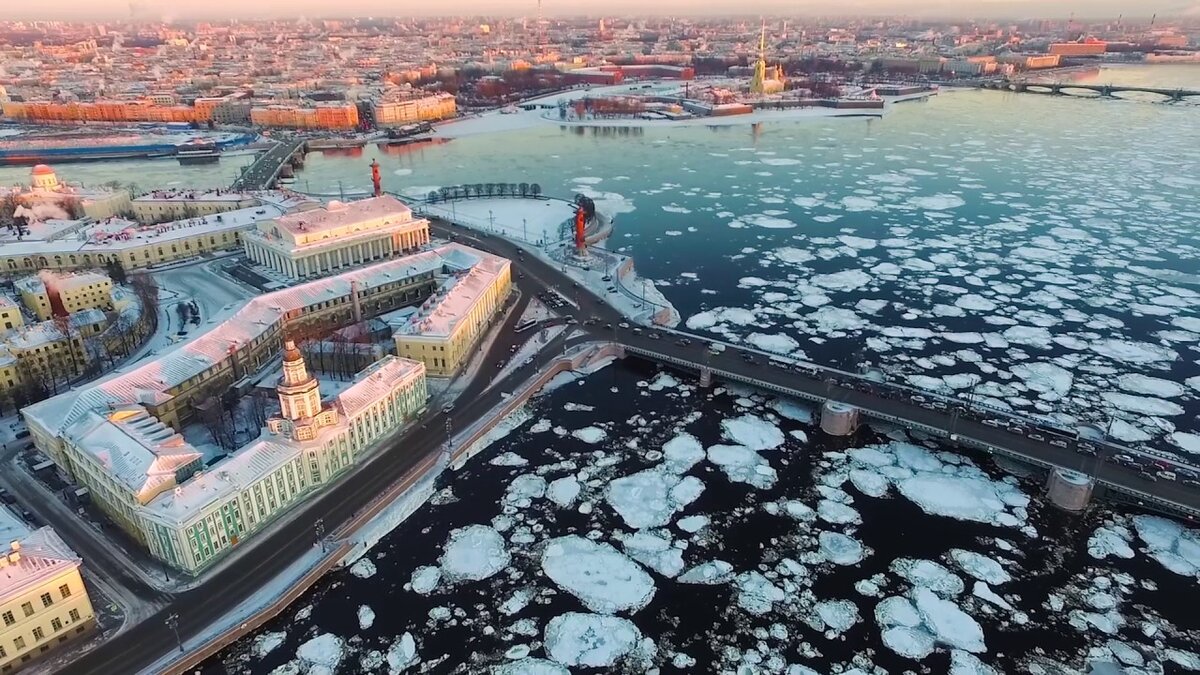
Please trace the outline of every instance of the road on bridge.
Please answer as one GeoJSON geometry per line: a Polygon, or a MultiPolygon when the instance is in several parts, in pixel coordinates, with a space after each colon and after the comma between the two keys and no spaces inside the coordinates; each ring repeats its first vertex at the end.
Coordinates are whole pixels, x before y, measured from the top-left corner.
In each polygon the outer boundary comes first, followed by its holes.
{"type": "Polygon", "coordinates": [[[231,190],[264,190],[270,188],[276,178],[283,163],[306,142],[302,139],[294,139],[280,142],[258,157],[231,185],[231,190]]]}

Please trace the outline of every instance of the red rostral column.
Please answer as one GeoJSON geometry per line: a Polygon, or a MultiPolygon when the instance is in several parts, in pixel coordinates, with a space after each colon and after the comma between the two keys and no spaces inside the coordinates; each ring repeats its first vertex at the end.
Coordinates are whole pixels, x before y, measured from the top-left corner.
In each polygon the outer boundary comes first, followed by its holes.
{"type": "Polygon", "coordinates": [[[585,215],[582,207],[577,207],[575,215],[575,244],[577,252],[582,255],[586,251],[585,230],[585,215]]]}
{"type": "Polygon", "coordinates": [[[374,159],[371,164],[372,180],[374,191],[374,197],[380,197],[382,194],[380,168],[378,162],[374,159]]]}

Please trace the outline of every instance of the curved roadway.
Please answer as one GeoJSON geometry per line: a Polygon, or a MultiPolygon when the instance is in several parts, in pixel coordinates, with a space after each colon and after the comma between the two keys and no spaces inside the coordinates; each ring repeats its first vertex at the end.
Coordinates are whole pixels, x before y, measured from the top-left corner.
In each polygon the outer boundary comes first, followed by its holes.
{"type": "MultiPolygon", "coordinates": [[[[315,521],[320,520],[333,532],[419,463],[439,450],[446,436],[444,414],[434,405],[420,423],[391,439],[337,483],[308,497],[288,519],[256,535],[244,545],[250,548],[194,589],[177,595],[172,603],[142,624],[111,639],[74,662],[66,672],[99,675],[142,671],[164,654],[177,649],[174,634],[164,621],[169,613],[177,613],[179,634],[186,641],[201,633],[274,578],[315,545],[315,521]]],[[[512,391],[532,374],[531,368],[545,366],[560,355],[566,335],[553,339],[539,352],[531,366],[522,366],[490,386],[498,362],[507,358],[514,347],[531,334],[514,334],[512,330],[525,302],[538,293],[556,291],[579,307],[566,306],[557,311],[573,316],[588,335],[568,342],[611,339],[660,360],[696,370],[706,365],[722,376],[754,382],[809,398],[834,398],[862,408],[937,429],[950,429],[952,415],[908,402],[834,384],[768,363],[762,354],[731,346],[719,355],[710,354],[701,338],[681,345],[677,334],[652,329],[638,330],[619,328],[625,317],[591,293],[579,291],[565,275],[534,255],[523,255],[512,242],[433,222],[432,229],[443,237],[452,231],[457,240],[506,257],[525,275],[515,281],[524,295],[483,359],[478,374],[458,398],[450,417],[477,420],[502,402],[502,392],[512,391]],[[754,364],[744,358],[751,353],[754,364]]],[[[1178,484],[1146,481],[1132,471],[960,416],[954,423],[955,434],[1045,462],[1098,474],[1102,480],[1166,498],[1188,507],[1200,509],[1200,493],[1178,484]]]]}

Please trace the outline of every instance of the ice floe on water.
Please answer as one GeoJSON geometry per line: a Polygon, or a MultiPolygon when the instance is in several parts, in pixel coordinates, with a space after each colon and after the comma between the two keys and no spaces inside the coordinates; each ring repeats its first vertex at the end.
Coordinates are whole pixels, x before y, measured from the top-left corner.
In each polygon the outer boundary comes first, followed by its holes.
{"type": "Polygon", "coordinates": [[[594,426],[589,426],[584,428],[572,431],[572,436],[586,443],[593,444],[600,443],[608,436],[604,429],[594,426]]]}
{"type": "Polygon", "coordinates": [[[643,637],[637,626],[627,619],[616,617],[572,612],[555,617],[548,622],[545,632],[546,651],[553,660],[566,666],[600,668],[613,666],[622,658],[639,648],[643,637]]]}
{"type": "Polygon", "coordinates": [[[629,527],[636,529],[660,527],[667,525],[678,511],[698,498],[704,487],[700,479],[693,476],[680,476],[663,468],[652,468],[624,477],[613,480],[609,485],[606,494],[607,502],[629,527]]]}
{"type": "Polygon", "coordinates": [[[313,675],[331,675],[336,672],[344,657],[345,645],[344,641],[336,635],[329,633],[323,633],[309,640],[301,645],[296,652],[296,657],[303,665],[304,671],[313,675]]]}
{"type": "Polygon", "coordinates": [[[849,450],[845,455],[850,467],[858,471],[859,482],[874,482],[873,490],[880,493],[878,481],[886,481],[901,494],[930,514],[997,525],[1016,527],[1024,525],[1029,498],[1015,485],[1003,480],[996,480],[968,461],[952,464],[943,462],[938,456],[922,447],[903,441],[849,450]]]}
{"type": "Polygon", "coordinates": [[[548,541],[542,556],[542,570],[554,583],[577,598],[591,611],[606,614],[624,611],[637,611],[649,603],[655,592],[655,582],[640,566],[608,544],[594,542],[578,536],[571,535],[548,541]]]}
{"type": "Polygon", "coordinates": [[[735,443],[758,451],[776,448],[784,443],[785,437],[778,427],[770,422],[758,416],[750,414],[746,414],[733,418],[729,418],[722,420],[721,424],[723,435],[726,439],[735,443]]]}
{"type": "Polygon", "coordinates": [[[1189,529],[1176,521],[1157,516],[1140,515],[1133,518],[1133,524],[1138,536],[1144,544],[1149,555],[1167,569],[1179,575],[1191,576],[1200,581],[1200,530],[1189,529]]]}
{"type": "Polygon", "coordinates": [[[756,452],[748,447],[737,445],[715,445],[709,447],[707,451],[708,460],[719,467],[731,482],[746,483],[757,488],[764,489],[772,487],[777,479],[777,472],[767,461],[756,452]]]}
{"type": "Polygon", "coordinates": [[[511,560],[503,538],[494,528],[482,525],[472,525],[451,532],[439,561],[443,575],[452,581],[477,581],[490,577],[506,567],[511,560]]]}

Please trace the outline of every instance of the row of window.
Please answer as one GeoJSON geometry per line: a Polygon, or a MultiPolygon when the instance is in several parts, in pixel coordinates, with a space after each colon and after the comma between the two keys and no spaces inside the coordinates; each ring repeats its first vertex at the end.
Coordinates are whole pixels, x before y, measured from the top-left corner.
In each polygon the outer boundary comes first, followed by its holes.
{"type": "MultiPolygon", "coordinates": [[[[40,600],[44,609],[53,605],[54,601],[51,592],[45,592],[40,595],[40,600]]],[[[16,623],[15,617],[12,611],[4,611],[0,616],[3,619],[5,626],[10,626],[16,623]]],[[[21,609],[25,617],[29,617],[36,613],[32,602],[26,602],[21,605],[21,609]]],[[[62,599],[70,598],[71,594],[70,586],[66,584],[59,585],[58,591],[62,599]]]]}

